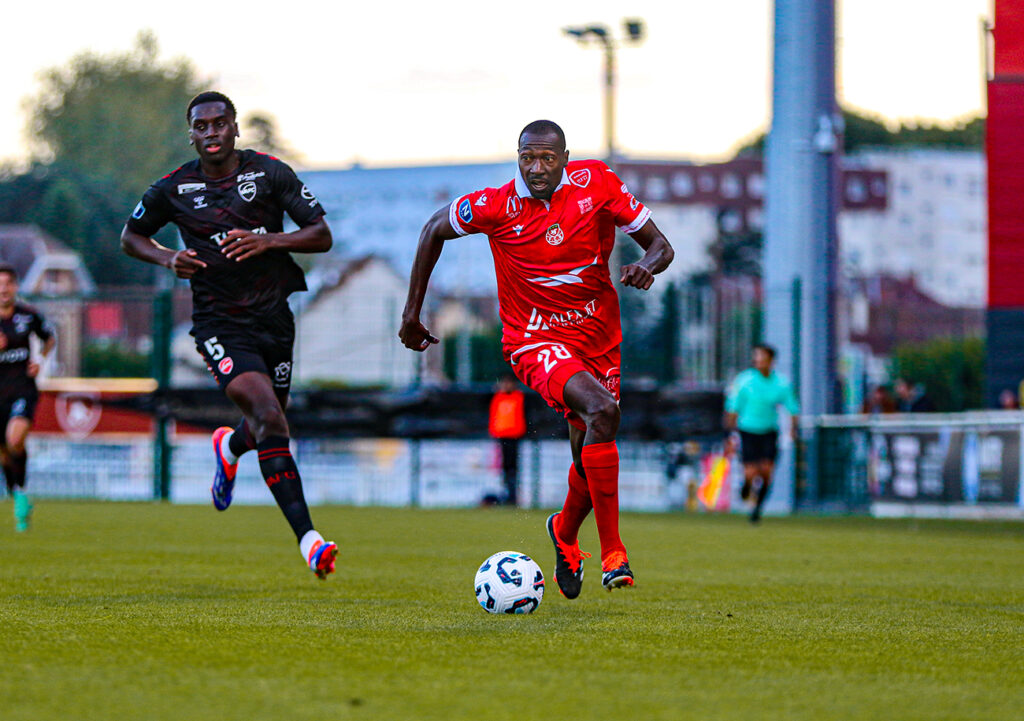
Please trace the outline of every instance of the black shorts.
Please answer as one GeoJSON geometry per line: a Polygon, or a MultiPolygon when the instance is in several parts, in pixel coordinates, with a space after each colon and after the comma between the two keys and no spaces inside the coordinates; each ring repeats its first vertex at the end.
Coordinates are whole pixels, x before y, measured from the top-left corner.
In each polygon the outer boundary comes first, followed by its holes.
{"type": "Polygon", "coordinates": [[[0,397],[0,422],[4,427],[8,421],[15,417],[23,417],[33,422],[39,395],[37,389],[32,388],[4,397],[0,397]]]}
{"type": "Polygon", "coordinates": [[[238,321],[228,318],[209,319],[196,323],[192,330],[197,349],[206,362],[208,368],[222,390],[237,376],[246,372],[255,371],[267,375],[271,380],[275,390],[287,392],[291,385],[293,352],[295,333],[294,317],[288,307],[284,306],[282,310],[260,319],[258,323],[253,321],[238,321]]]}
{"type": "Polygon", "coordinates": [[[744,464],[758,463],[765,461],[775,462],[778,454],[778,432],[774,431],[767,433],[751,433],[740,430],[739,432],[741,439],[741,459],[744,464]]]}

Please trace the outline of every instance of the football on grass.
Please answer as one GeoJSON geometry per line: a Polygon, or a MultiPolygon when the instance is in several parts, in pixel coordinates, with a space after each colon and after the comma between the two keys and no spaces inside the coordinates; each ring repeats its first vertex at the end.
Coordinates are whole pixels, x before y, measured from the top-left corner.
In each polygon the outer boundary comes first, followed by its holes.
{"type": "Polygon", "coordinates": [[[525,614],[531,613],[539,606],[544,594],[544,576],[536,562],[526,555],[518,552],[506,551],[494,554],[484,561],[477,571],[474,582],[476,598],[484,610],[490,613],[525,614]]]}

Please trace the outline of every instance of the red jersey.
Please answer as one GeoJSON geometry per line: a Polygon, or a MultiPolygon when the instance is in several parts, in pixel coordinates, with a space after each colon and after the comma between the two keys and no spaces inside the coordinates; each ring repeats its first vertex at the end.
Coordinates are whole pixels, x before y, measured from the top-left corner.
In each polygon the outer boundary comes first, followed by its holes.
{"type": "Polygon", "coordinates": [[[457,234],[483,233],[488,236],[495,265],[503,340],[506,351],[537,343],[559,341],[587,355],[599,355],[621,343],[621,329],[617,294],[609,276],[608,259],[613,248],[616,226],[628,234],[638,231],[651,215],[607,165],[597,160],[569,161],[550,202],[533,198],[519,170],[515,179],[498,189],[489,188],[464,195],[451,202],[448,219],[457,234]]]}

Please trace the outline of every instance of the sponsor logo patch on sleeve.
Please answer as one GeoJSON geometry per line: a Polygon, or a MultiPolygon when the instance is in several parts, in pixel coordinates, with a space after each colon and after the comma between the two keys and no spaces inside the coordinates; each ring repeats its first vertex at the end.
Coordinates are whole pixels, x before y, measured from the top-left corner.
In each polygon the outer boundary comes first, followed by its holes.
{"type": "Polygon", "coordinates": [[[470,223],[473,219],[472,205],[470,200],[467,196],[458,204],[458,215],[463,223],[470,223]]]}
{"type": "Polygon", "coordinates": [[[131,216],[134,219],[141,219],[145,213],[146,210],[142,202],[140,201],[135,208],[131,216]]]}

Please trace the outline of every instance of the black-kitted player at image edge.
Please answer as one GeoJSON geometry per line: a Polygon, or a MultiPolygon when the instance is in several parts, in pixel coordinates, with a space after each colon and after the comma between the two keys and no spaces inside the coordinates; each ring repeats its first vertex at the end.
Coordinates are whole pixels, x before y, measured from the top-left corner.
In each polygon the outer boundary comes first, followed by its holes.
{"type": "Polygon", "coordinates": [[[220,92],[204,92],[194,98],[187,107],[188,135],[199,156],[154,183],[132,213],[121,235],[122,250],[137,259],[163,266],[190,281],[193,293],[192,336],[219,386],[244,415],[237,428],[221,427],[212,434],[216,469],[211,491],[215,508],[223,511],[230,505],[239,456],[251,450],[258,450],[261,473],[299,542],[300,551],[309,568],[321,579],[333,572],[338,547],[315,531],[304,496],[300,475],[289,448],[289,429],[284,410],[290,389],[295,326],[286,298],[294,291],[306,290],[304,275],[289,252],[315,253],[329,250],[333,241],[320,204],[287,164],[271,156],[234,147],[239,134],[233,102],[220,92]],[[178,226],[186,249],[175,251],[160,245],[150,237],[169,222],[178,226]],[[285,211],[299,228],[292,233],[282,232],[285,211]]]}
{"type": "Polygon", "coordinates": [[[3,424],[3,436],[0,440],[0,457],[8,493],[13,498],[14,506],[15,530],[21,532],[28,530],[33,507],[25,491],[28,457],[26,441],[33,422],[38,395],[35,379],[40,369],[40,364],[31,357],[30,335],[34,335],[43,342],[40,354],[44,359],[51,352],[56,342],[53,329],[36,309],[17,301],[18,279],[15,269],[11,265],[0,264],[0,420],[3,424]]]}

